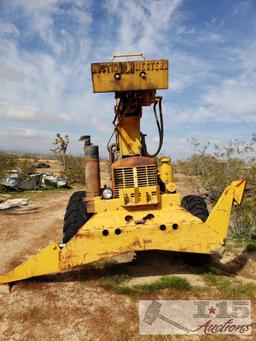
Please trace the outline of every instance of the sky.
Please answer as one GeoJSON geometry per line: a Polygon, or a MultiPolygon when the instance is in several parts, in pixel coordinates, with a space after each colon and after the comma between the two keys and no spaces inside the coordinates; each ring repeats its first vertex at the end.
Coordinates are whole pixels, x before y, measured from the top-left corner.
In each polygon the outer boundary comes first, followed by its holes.
{"type": "MultiPolygon", "coordinates": [[[[144,53],[146,59],[169,59],[169,89],[157,92],[164,97],[163,108],[165,127],[164,145],[161,153],[180,159],[188,156],[194,151],[188,140],[195,138],[204,143],[208,141],[222,145],[235,138],[248,141],[256,129],[256,0],[46,0],[0,0],[0,150],[28,152],[48,153],[57,132],[64,135],[68,133],[70,140],[69,153],[82,154],[82,145],[78,140],[81,135],[91,135],[94,143],[99,145],[101,156],[106,155],[106,143],[112,132],[114,94],[93,94],[91,81],[90,66],[91,62],[103,62],[110,61],[113,55],[119,53],[144,53]]],[[[142,119],[142,131],[147,134],[148,150],[153,153],[159,143],[152,110],[146,109],[142,119]]]]}

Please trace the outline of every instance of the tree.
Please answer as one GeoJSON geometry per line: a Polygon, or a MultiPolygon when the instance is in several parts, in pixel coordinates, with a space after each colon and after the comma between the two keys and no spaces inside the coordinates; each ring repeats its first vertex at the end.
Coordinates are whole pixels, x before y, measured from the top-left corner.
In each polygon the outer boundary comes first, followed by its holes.
{"type": "Polygon", "coordinates": [[[70,136],[66,135],[63,137],[59,134],[61,133],[57,133],[56,136],[55,140],[54,140],[53,144],[56,145],[56,148],[53,148],[49,150],[57,154],[61,154],[62,156],[64,171],[65,173],[66,169],[66,153],[69,142],[69,137],[70,136]]]}

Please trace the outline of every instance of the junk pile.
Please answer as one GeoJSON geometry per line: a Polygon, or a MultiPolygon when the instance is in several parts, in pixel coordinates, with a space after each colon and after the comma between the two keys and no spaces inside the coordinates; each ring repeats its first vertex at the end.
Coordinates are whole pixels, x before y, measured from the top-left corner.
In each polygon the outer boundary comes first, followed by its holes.
{"type": "Polygon", "coordinates": [[[12,170],[4,179],[0,180],[0,184],[5,190],[10,191],[36,190],[40,189],[55,188],[59,188],[68,187],[67,180],[65,177],[57,175],[44,173],[38,173],[30,174],[28,178],[22,181],[20,174],[18,170],[12,170]]]}
{"type": "Polygon", "coordinates": [[[10,199],[6,198],[4,201],[0,196],[0,210],[4,210],[16,207],[22,207],[28,205],[28,203],[29,199],[23,198],[18,198],[10,199]]]}

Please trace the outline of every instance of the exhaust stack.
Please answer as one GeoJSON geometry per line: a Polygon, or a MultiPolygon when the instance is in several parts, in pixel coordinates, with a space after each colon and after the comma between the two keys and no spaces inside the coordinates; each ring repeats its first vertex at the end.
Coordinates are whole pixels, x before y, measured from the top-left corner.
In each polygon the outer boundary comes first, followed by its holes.
{"type": "Polygon", "coordinates": [[[86,198],[88,198],[89,199],[100,195],[100,178],[99,155],[99,150],[98,146],[92,144],[90,140],[90,136],[86,135],[87,136],[81,136],[80,141],[84,141],[84,146],[85,168],[85,178],[86,194],[86,198]]]}

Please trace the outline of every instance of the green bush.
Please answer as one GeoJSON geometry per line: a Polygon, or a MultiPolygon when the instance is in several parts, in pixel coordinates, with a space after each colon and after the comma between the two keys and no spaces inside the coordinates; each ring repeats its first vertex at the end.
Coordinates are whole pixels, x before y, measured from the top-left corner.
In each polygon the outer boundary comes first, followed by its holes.
{"type": "Polygon", "coordinates": [[[230,234],[231,236],[254,237],[256,233],[256,201],[254,197],[250,198],[244,198],[244,199],[241,205],[234,206],[232,210],[230,229],[230,234]]]}
{"type": "Polygon", "coordinates": [[[84,158],[70,155],[66,155],[66,170],[64,173],[64,175],[68,178],[68,182],[71,184],[75,183],[84,184],[85,182],[85,177],[84,162],[84,158]]]}
{"type": "Polygon", "coordinates": [[[249,241],[251,242],[247,243],[246,247],[246,251],[249,252],[255,252],[256,250],[256,241],[249,241]]]}
{"type": "MultiPolygon", "coordinates": [[[[195,139],[191,140],[192,145],[194,146],[195,152],[193,156],[181,162],[178,162],[178,167],[184,174],[191,175],[196,175],[201,177],[202,186],[209,194],[209,199],[214,204],[219,198],[225,188],[233,181],[242,178],[247,179],[249,184],[256,184],[256,164],[255,153],[256,135],[253,135],[250,141],[247,143],[237,140],[230,141],[227,146],[213,145],[209,143],[201,144],[195,139]]],[[[256,232],[256,207],[255,198],[251,197],[245,198],[241,206],[235,206],[232,211],[230,236],[244,236],[249,237],[256,232]]]]}
{"type": "Polygon", "coordinates": [[[20,180],[24,180],[28,178],[28,177],[31,173],[35,173],[36,171],[35,163],[34,161],[29,159],[30,160],[24,160],[19,162],[19,164],[18,168],[20,172],[20,180]]]}
{"type": "Polygon", "coordinates": [[[191,140],[195,150],[194,155],[182,162],[178,162],[178,167],[182,169],[183,173],[187,175],[197,175],[201,176],[203,186],[210,194],[210,199],[214,202],[216,202],[224,189],[227,186],[234,180],[241,178],[245,178],[250,180],[250,182],[256,181],[256,176],[253,170],[256,166],[255,162],[252,156],[254,151],[255,138],[253,137],[251,141],[247,144],[242,141],[236,140],[229,142],[228,146],[211,145],[209,142],[205,144],[201,144],[195,139],[191,140]]]}

